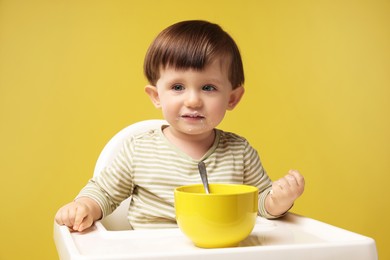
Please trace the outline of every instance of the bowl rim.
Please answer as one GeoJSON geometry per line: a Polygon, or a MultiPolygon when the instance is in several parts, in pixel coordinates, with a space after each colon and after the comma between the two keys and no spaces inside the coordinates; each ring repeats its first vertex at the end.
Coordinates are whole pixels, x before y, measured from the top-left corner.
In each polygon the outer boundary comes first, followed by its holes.
{"type": "Polygon", "coordinates": [[[181,190],[183,189],[191,187],[195,187],[202,186],[203,188],[203,184],[199,183],[195,184],[189,184],[180,186],[175,188],[174,191],[175,193],[190,194],[196,196],[206,196],[204,195],[211,196],[225,196],[234,195],[247,194],[251,193],[256,192],[258,193],[259,189],[255,186],[244,184],[216,183],[209,183],[210,188],[212,188],[212,186],[240,186],[245,187],[246,190],[238,192],[230,193],[212,193],[212,192],[208,194],[204,193],[188,192],[181,190]]]}

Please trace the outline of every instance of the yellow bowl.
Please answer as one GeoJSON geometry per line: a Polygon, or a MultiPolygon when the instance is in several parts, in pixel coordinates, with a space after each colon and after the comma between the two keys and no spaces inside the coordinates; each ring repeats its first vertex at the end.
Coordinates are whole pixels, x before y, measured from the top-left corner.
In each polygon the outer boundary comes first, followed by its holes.
{"type": "Polygon", "coordinates": [[[177,187],[174,192],[175,202],[176,219],[179,227],[184,234],[191,239],[194,244],[199,247],[206,248],[232,247],[236,246],[250,234],[255,224],[258,208],[258,189],[252,186],[233,184],[210,184],[210,194],[206,194],[202,184],[177,187]]]}

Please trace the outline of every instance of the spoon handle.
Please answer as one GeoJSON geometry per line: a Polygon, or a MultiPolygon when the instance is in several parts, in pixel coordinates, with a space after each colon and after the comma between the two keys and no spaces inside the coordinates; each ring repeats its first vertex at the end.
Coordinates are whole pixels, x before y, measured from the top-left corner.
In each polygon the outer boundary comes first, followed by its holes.
{"type": "Polygon", "coordinates": [[[206,194],[207,194],[211,193],[209,192],[209,188],[207,176],[207,172],[206,167],[203,161],[202,161],[198,163],[198,167],[201,177],[202,181],[206,194]]]}

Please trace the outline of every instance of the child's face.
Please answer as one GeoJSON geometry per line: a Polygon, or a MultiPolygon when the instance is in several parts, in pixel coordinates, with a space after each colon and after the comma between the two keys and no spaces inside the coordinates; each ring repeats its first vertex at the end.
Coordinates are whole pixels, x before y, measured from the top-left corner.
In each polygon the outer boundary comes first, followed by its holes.
{"type": "Polygon", "coordinates": [[[201,71],[191,69],[183,70],[177,70],[169,67],[160,71],[160,77],[157,82],[156,87],[147,85],[146,90],[155,106],[162,109],[163,115],[170,125],[175,130],[185,134],[196,135],[210,133],[222,120],[227,110],[233,109],[239,101],[244,91],[243,87],[238,87],[234,90],[228,78],[228,67],[226,63],[222,62],[218,59],[207,66],[201,71]]]}

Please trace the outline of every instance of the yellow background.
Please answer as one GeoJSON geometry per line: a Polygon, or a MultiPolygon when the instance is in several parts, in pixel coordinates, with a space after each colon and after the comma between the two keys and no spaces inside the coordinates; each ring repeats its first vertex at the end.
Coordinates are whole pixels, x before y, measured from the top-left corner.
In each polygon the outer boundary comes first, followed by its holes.
{"type": "Polygon", "coordinates": [[[273,179],[281,177],[291,168],[298,168],[306,177],[307,187],[303,196],[296,204],[293,211],[376,239],[380,259],[390,259],[390,250],[387,244],[389,227],[390,167],[390,1],[370,0],[279,1],[174,0],[152,1],[42,1],[0,0],[0,188],[1,208],[0,231],[0,259],[57,259],[52,236],[53,216],[59,207],[72,199],[92,174],[95,161],[104,145],[116,132],[127,125],[140,120],[160,117],[160,111],[154,109],[143,90],[145,83],[142,68],[144,54],[153,37],[162,29],[177,21],[191,19],[205,19],[221,24],[236,40],[242,52],[246,73],[246,94],[236,110],[228,113],[225,122],[219,127],[242,134],[259,150],[264,165],[273,179]]]}

